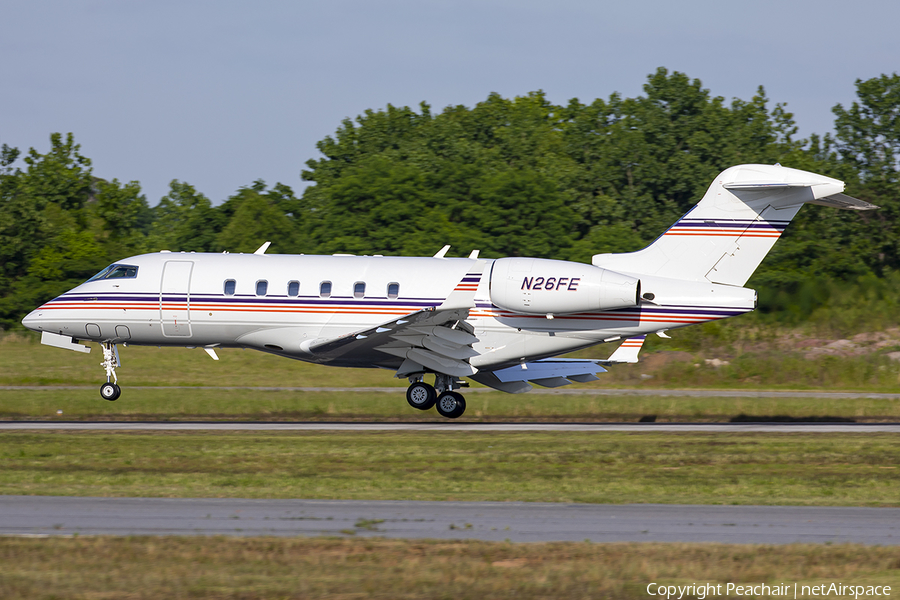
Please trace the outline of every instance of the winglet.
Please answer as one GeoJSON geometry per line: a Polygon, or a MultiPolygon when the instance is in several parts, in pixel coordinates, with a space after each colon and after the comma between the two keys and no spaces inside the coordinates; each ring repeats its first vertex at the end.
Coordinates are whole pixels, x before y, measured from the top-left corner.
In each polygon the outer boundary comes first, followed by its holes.
{"type": "Polygon", "coordinates": [[[613,353],[604,363],[638,363],[638,355],[643,345],[646,335],[632,337],[625,340],[613,353]]]}
{"type": "Polygon", "coordinates": [[[267,241],[259,247],[254,253],[256,255],[263,255],[271,244],[271,241],[267,241]]]}
{"type": "Polygon", "coordinates": [[[486,262],[481,260],[476,260],[446,299],[438,308],[438,310],[445,310],[464,309],[475,308],[475,303],[474,298],[482,277],[486,262]]]}

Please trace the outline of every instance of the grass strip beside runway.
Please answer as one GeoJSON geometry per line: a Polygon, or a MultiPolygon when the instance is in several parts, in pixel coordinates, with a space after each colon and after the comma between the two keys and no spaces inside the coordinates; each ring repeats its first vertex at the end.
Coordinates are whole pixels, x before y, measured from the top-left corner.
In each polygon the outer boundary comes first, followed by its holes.
{"type": "MultiPolygon", "coordinates": [[[[360,393],[198,388],[182,389],[125,388],[120,399],[115,402],[104,401],[99,397],[98,388],[72,390],[48,388],[0,391],[0,419],[73,420],[121,420],[328,421],[343,420],[350,421],[383,420],[411,422],[441,420],[434,410],[418,411],[408,406],[402,388],[393,393],[366,392],[360,393]]],[[[865,398],[785,398],[677,397],[622,395],[560,395],[534,394],[514,395],[480,390],[467,395],[468,410],[460,421],[582,421],[633,422],[652,414],[658,422],[726,422],[733,419],[807,418],[816,420],[841,419],[861,422],[900,421],[900,401],[893,399],[865,398]]]]}
{"type": "MultiPolygon", "coordinates": [[[[846,390],[895,392],[900,378],[900,364],[883,354],[894,347],[889,347],[873,354],[838,356],[821,356],[813,360],[805,359],[806,349],[775,348],[745,355],[735,350],[728,364],[717,367],[706,363],[706,359],[724,355],[698,352],[643,353],[639,364],[615,365],[596,382],[576,385],[578,389],[621,387],[676,388],[846,390]]],[[[221,360],[214,362],[200,349],[119,346],[122,365],[117,371],[120,384],[126,388],[139,385],[333,387],[399,387],[401,392],[408,383],[385,370],[340,368],[306,363],[252,350],[216,349],[221,360]]],[[[97,345],[92,343],[92,354],[83,354],[40,345],[38,335],[0,335],[0,385],[86,385],[98,387],[105,378],[97,345]]],[[[578,353],[579,358],[600,358],[608,356],[618,344],[606,344],[578,353]]],[[[674,340],[662,342],[668,348],[678,343],[674,340]]],[[[672,332],[680,337],[693,329],[672,332]]]]}
{"type": "Polygon", "coordinates": [[[813,585],[835,582],[857,585],[887,585],[900,590],[900,567],[895,548],[809,545],[769,546],[702,544],[607,544],[573,543],[521,544],[370,539],[192,538],[147,538],[83,537],[42,539],[0,538],[0,597],[11,599],[58,598],[205,599],[338,597],[343,598],[431,598],[478,599],[491,597],[540,598],[647,598],[647,584],[678,585],[702,583],[724,584],[813,585]]]}
{"type": "Polygon", "coordinates": [[[827,434],[567,433],[548,432],[510,433],[308,432],[286,433],[30,433],[10,432],[0,436],[0,494],[143,497],[218,497],[389,500],[544,501],[548,502],[882,506],[900,506],[900,475],[895,434],[827,434]]]}

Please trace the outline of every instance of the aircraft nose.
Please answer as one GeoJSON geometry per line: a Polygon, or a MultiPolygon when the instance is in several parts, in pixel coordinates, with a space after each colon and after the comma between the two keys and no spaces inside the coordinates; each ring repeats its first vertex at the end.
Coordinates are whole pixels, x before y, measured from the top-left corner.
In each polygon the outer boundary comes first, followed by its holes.
{"type": "Polygon", "coordinates": [[[31,312],[22,320],[22,324],[27,328],[34,331],[42,331],[42,324],[43,322],[42,313],[39,309],[31,312]]]}

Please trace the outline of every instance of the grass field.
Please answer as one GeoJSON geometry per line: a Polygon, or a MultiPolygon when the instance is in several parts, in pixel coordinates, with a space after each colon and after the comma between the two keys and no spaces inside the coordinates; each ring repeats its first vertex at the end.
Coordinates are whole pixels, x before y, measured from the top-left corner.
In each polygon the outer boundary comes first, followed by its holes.
{"type": "Polygon", "coordinates": [[[453,599],[514,598],[520,599],[647,598],[647,584],[688,585],[693,583],[782,584],[816,585],[834,582],[857,585],[890,585],[894,595],[900,587],[900,559],[895,548],[799,545],[767,546],[700,544],[601,544],[579,543],[523,544],[366,539],[190,538],[137,538],[85,537],[72,539],[28,539],[0,538],[0,596],[6,600],[58,598],[198,599],[339,598],[453,599]]]}
{"type": "MultiPolygon", "coordinates": [[[[119,402],[100,401],[97,390],[102,380],[98,352],[88,355],[42,346],[32,337],[0,337],[0,385],[34,387],[27,390],[0,390],[0,419],[61,419],[204,420],[365,420],[369,419],[415,421],[439,419],[433,411],[419,412],[407,407],[403,395],[406,384],[386,371],[374,369],[342,369],[304,363],[249,350],[220,350],[221,361],[215,362],[199,349],[130,347],[122,350],[123,366],[118,371],[124,392],[119,402]],[[336,387],[397,387],[396,393],[355,393],[225,389],[221,386],[336,387]],[[142,389],[138,387],[185,386],[199,389],[142,389]],[[61,390],[53,386],[90,386],[85,389],[61,390]]],[[[709,398],[586,395],[506,394],[488,390],[475,384],[463,421],[507,420],[635,421],[651,414],[659,421],[726,421],[740,417],[838,418],[859,421],[894,421],[900,418],[900,401],[879,399],[709,398]]],[[[898,391],[894,364],[881,364],[874,358],[840,361],[804,361],[796,356],[781,361],[782,379],[771,377],[772,386],[753,384],[755,374],[742,383],[718,368],[661,360],[658,355],[650,355],[646,364],[615,366],[597,382],[564,389],[635,388],[672,387],[676,382],[698,388],[785,388],[833,390],[828,378],[846,382],[856,378],[858,385],[843,388],[871,391],[898,391]],[[653,373],[652,379],[640,378],[641,369],[653,373]],[[815,379],[823,382],[818,388],[804,384],[815,379]],[[791,380],[786,373],[803,373],[791,380]]],[[[756,363],[756,371],[774,373],[773,358],[756,363]]]]}
{"type": "MultiPolygon", "coordinates": [[[[900,506],[900,473],[896,437],[888,434],[806,434],[516,433],[52,433],[6,432],[0,436],[0,494],[115,496],[549,501],[554,502],[900,506]]],[[[849,546],[734,546],[711,544],[520,544],[353,539],[120,538],[85,537],[40,539],[0,538],[0,598],[495,598],[646,598],[646,584],[830,582],[900,586],[900,557],[896,549],[849,546]]],[[[132,348],[122,350],[123,397],[113,404],[98,399],[100,354],[83,355],[38,345],[34,339],[0,338],[0,385],[88,385],[89,389],[0,390],[0,419],[440,420],[432,411],[422,413],[406,406],[402,382],[386,371],[335,369],[292,361],[252,351],[222,350],[217,364],[199,350],[132,348]],[[166,386],[398,387],[396,393],[358,393],[152,388],[166,386]]],[[[510,395],[480,390],[467,396],[470,405],[463,420],[634,421],[649,414],[661,421],[726,421],[739,416],[841,417],[862,421],[898,420],[900,401],[871,399],[715,398],[577,395],[510,395]]],[[[706,365],[702,356],[684,353],[612,369],[600,382],[577,387],[691,387],[898,391],[898,365],[880,356],[805,361],[799,354],[742,356],[720,369],[706,365]]]]}
{"type": "MultiPolygon", "coordinates": [[[[36,419],[41,420],[165,420],[366,421],[445,421],[434,411],[417,411],[407,405],[403,388],[391,393],[369,392],[314,392],[203,388],[187,389],[125,388],[122,397],[115,402],[102,401],[96,388],[66,390],[42,387],[25,390],[0,390],[0,420],[36,419]]],[[[507,394],[482,389],[467,395],[467,412],[459,421],[593,421],[634,422],[647,415],[656,416],[657,422],[699,421],[714,422],[755,418],[764,420],[779,417],[818,419],[836,418],[861,422],[896,421],[900,418],[900,399],[673,397],[625,395],[507,394]]]]}
{"type": "Polygon", "coordinates": [[[900,506],[900,480],[896,436],[886,434],[735,434],[727,436],[690,433],[399,433],[158,433],[6,433],[0,436],[0,494],[110,496],[374,499],[385,500],[541,501],[554,502],[900,506]]]}
{"type": "MultiPolygon", "coordinates": [[[[158,386],[164,385],[211,386],[275,386],[292,387],[315,386],[333,387],[398,386],[404,388],[409,383],[393,378],[393,373],[377,369],[344,369],[327,367],[282,358],[254,350],[218,349],[219,361],[214,361],[200,349],[142,347],[131,346],[119,349],[123,366],[116,370],[122,385],[158,386]]],[[[106,379],[100,364],[102,355],[95,343],[89,355],[41,345],[36,336],[0,338],[0,385],[97,385],[106,379]]]]}
{"type": "MultiPolygon", "coordinates": [[[[805,359],[802,351],[781,348],[776,344],[771,348],[749,352],[734,351],[728,362],[717,367],[707,363],[706,358],[724,356],[716,351],[680,351],[644,352],[639,364],[613,366],[597,382],[576,385],[581,389],[626,387],[659,388],[686,387],[724,389],[834,389],[891,392],[900,390],[900,362],[892,360],[882,353],[894,347],[885,347],[881,353],[841,356],[822,356],[814,360],[805,359]]],[[[200,349],[142,347],[120,348],[123,365],[117,370],[122,386],[251,386],[314,387],[406,387],[407,381],[394,378],[392,372],[378,369],[348,369],[309,364],[251,350],[219,349],[220,362],[213,361],[200,349]]],[[[7,335],[0,338],[0,385],[98,385],[106,379],[98,363],[103,359],[95,343],[90,355],[40,345],[37,335],[7,335]]],[[[604,358],[615,348],[615,344],[607,344],[576,354],[580,357],[604,358]]]]}

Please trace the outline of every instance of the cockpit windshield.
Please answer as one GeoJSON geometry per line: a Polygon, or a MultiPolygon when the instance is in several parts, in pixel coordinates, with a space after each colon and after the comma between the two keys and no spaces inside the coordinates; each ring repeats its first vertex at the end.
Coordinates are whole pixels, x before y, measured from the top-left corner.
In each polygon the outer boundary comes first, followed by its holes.
{"type": "Polygon", "coordinates": [[[113,279],[136,278],[138,269],[137,266],[118,264],[112,264],[104,269],[88,280],[89,282],[104,279],[113,279]]]}

